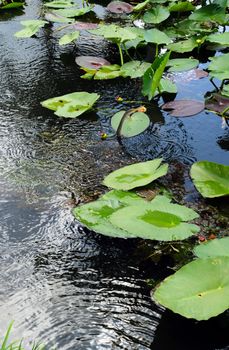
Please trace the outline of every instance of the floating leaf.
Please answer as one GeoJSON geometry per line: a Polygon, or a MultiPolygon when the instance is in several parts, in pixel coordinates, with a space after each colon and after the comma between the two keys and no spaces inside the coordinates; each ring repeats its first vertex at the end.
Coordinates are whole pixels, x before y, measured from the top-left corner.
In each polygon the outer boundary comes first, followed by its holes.
{"type": "Polygon", "coordinates": [[[210,76],[220,79],[220,80],[229,79],[229,53],[227,53],[220,56],[214,57],[210,57],[211,62],[208,67],[208,68],[210,71],[210,76]]]}
{"type": "Polygon", "coordinates": [[[199,21],[203,22],[208,21],[219,22],[217,23],[222,24],[226,23],[227,18],[226,16],[225,9],[222,7],[216,4],[211,4],[204,6],[199,9],[195,10],[188,18],[194,21],[199,21]]]}
{"type": "Polygon", "coordinates": [[[193,210],[180,205],[170,203],[167,197],[160,196],[160,200],[158,202],[157,197],[150,202],[139,205],[125,207],[120,209],[111,215],[110,220],[113,225],[118,227],[137,237],[140,237],[146,239],[154,239],[162,241],[183,240],[199,231],[199,227],[193,224],[189,224],[183,221],[191,220],[199,216],[193,210]]]}
{"type": "Polygon", "coordinates": [[[54,14],[65,17],[76,17],[81,16],[89,12],[93,9],[93,5],[89,6],[88,6],[78,9],[80,8],[70,8],[54,10],[53,13],[54,14]]]}
{"type": "Polygon", "coordinates": [[[223,33],[217,33],[209,35],[206,40],[210,42],[217,43],[224,46],[229,46],[229,32],[225,32],[223,33]]]}
{"type": "Polygon", "coordinates": [[[146,11],[143,17],[144,22],[152,24],[157,24],[162,22],[167,19],[170,15],[170,13],[167,8],[164,7],[160,5],[158,5],[156,6],[150,10],[146,11]]]}
{"type": "Polygon", "coordinates": [[[193,11],[195,8],[192,3],[191,3],[188,1],[185,1],[177,3],[174,4],[173,2],[171,6],[169,6],[169,11],[172,12],[186,12],[193,11]]]}
{"type": "MultiPolygon", "coordinates": [[[[229,98],[229,85],[224,84],[223,86],[222,95],[227,96],[229,98]]],[[[228,101],[228,107],[229,105],[229,100],[228,101]]]]}
{"type": "Polygon", "coordinates": [[[151,64],[147,62],[135,61],[131,61],[129,62],[128,62],[123,65],[122,66],[120,70],[122,74],[123,77],[127,77],[136,78],[142,77],[146,71],[151,65],[151,64]]]}
{"type": "Polygon", "coordinates": [[[42,20],[27,20],[19,22],[26,28],[22,30],[15,33],[14,35],[19,38],[25,38],[30,37],[37,33],[40,28],[44,27],[45,24],[49,22],[47,22],[42,20]]]}
{"type": "Polygon", "coordinates": [[[103,195],[101,198],[101,200],[117,201],[126,206],[127,205],[140,205],[147,202],[144,199],[135,193],[134,192],[130,192],[119,190],[111,190],[103,195]]]}
{"type": "Polygon", "coordinates": [[[104,65],[109,66],[111,63],[105,59],[100,57],[90,56],[78,56],[75,60],[75,61],[79,66],[84,67],[89,69],[93,69],[97,70],[104,65]]]}
{"type": "Polygon", "coordinates": [[[229,257],[229,237],[223,237],[225,238],[210,240],[212,241],[208,241],[205,243],[203,243],[198,246],[194,248],[194,253],[197,257],[201,258],[205,258],[221,256],[225,256],[229,257]]]}
{"type": "MultiPolygon", "coordinates": [[[[206,108],[216,113],[222,114],[229,106],[229,97],[224,96],[218,93],[212,93],[211,97],[210,99],[206,99],[205,104],[205,108],[206,108]]],[[[224,113],[224,116],[228,116],[229,115],[229,111],[228,111],[224,113]]],[[[226,92],[225,87],[224,89],[222,92],[222,93],[226,92]]]]}
{"type": "Polygon", "coordinates": [[[107,6],[107,10],[113,13],[119,14],[120,13],[131,13],[133,10],[133,6],[128,3],[121,1],[111,1],[107,6]]]}
{"type": "Polygon", "coordinates": [[[45,18],[47,21],[59,23],[69,23],[74,22],[74,19],[72,18],[68,18],[55,14],[51,12],[49,13],[45,13],[45,18]]]}
{"type": "Polygon", "coordinates": [[[160,81],[160,82],[159,86],[160,90],[161,93],[165,92],[170,93],[177,93],[177,88],[176,84],[169,79],[167,78],[162,78],[160,81]]]}
{"type": "MultiPolygon", "coordinates": [[[[121,136],[128,137],[132,137],[137,135],[145,131],[148,127],[150,123],[149,117],[144,113],[142,112],[136,112],[124,119],[121,130],[121,136]]],[[[118,128],[122,119],[122,118],[126,112],[127,111],[120,111],[113,115],[112,119],[111,120],[111,126],[116,132],[118,128]]]]}
{"type": "Polygon", "coordinates": [[[76,30],[84,30],[95,29],[99,26],[97,25],[99,24],[87,22],[83,22],[77,21],[79,22],[75,22],[70,26],[76,30]]]}
{"type": "Polygon", "coordinates": [[[193,50],[194,48],[198,46],[198,43],[195,38],[189,38],[189,39],[170,44],[169,43],[168,48],[172,51],[180,53],[189,52],[193,50]]]}
{"type": "Polygon", "coordinates": [[[74,32],[66,34],[60,38],[59,43],[59,45],[65,45],[71,43],[73,41],[77,40],[80,34],[79,31],[74,31],[74,32]]]}
{"type": "Polygon", "coordinates": [[[146,42],[149,42],[154,43],[159,45],[162,44],[167,44],[171,43],[171,38],[170,38],[163,32],[155,28],[148,30],[145,31],[144,38],[146,42]]]}
{"type": "Polygon", "coordinates": [[[173,275],[165,279],[159,286],[154,293],[154,297],[160,304],[185,317],[200,320],[206,320],[223,312],[229,307],[229,257],[217,257],[219,258],[202,259],[198,259],[184,266],[173,275]]]}
{"type": "Polygon", "coordinates": [[[76,92],[68,94],[62,96],[51,98],[42,102],[41,103],[42,106],[51,110],[55,111],[55,115],[60,116],[58,117],[74,118],[80,115],[86,111],[92,108],[93,104],[97,101],[100,96],[99,95],[95,93],[81,92],[76,92]]]}
{"type": "Polygon", "coordinates": [[[98,29],[93,30],[89,30],[89,32],[96,35],[100,35],[109,40],[113,40],[115,42],[124,42],[129,40],[133,40],[137,38],[136,29],[138,28],[127,27],[123,28],[119,26],[112,24],[110,25],[100,25],[98,29]]]}
{"type": "Polygon", "coordinates": [[[168,169],[168,165],[166,164],[161,165],[162,161],[162,157],[158,159],[155,159],[150,161],[133,164],[119,169],[106,176],[103,182],[105,186],[120,190],[129,190],[140,186],[144,186],[150,183],[156,179],[166,174],[168,169]]]}
{"type": "Polygon", "coordinates": [[[192,116],[201,112],[204,108],[205,107],[203,102],[194,100],[175,100],[177,101],[173,101],[163,104],[162,107],[163,110],[168,110],[171,116],[178,117],[185,117],[192,116]]]}
{"type": "Polygon", "coordinates": [[[9,3],[5,5],[1,5],[1,2],[0,5],[0,10],[5,10],[17,8],[22,7],[26,4],[23,2],[12,2],[10,3],[9,3]]]}
{"type": "Polygon", "coordinates": [[[192,69],[198,66],[199,62],[197,59],[187,58],[179,58],[177,59],[172,59],[168,61],[167,66],[170,66],[169,71],[174,72],[178,72],[192,69]]]}
{"type": "Polygon", "coordinates": [[[56,0],[49,2],[45,2],[44,5],[45,7],[54,8],[65,8],[72,7],[73,5],[72,1],[70,0],[56,0]]]}
{"type": "Polygon", "coordinates": [[[99,70],[95,72],[94,79],[96,80],[113,79],[121,76],[122,75],[120,70],[120,66],[115,64],[115,65],[102,66],[99,70]]]}
{"type": "Polygon", "coordinates": [[[144,96],[148,96],[149,101],[154,96],[160,84],[161,79],[168,61],[170,56],[170,52],[168,52],[163,55],[156,58],[151,66],[145,73],[143,77],[143,84],[142,93],[144,96]]]}
{"type": "Polygon", "coordinates": [[[138,3],[135,7],[134,5],[133,11],[141,11],[147,6],[150,1],[151,0],[146,0],[143,2],[138,3]]]}
{"type": "Polygon", "coordinates": [[[192,165],[190,174],[196,188],[201,193],[203,197],[213,198],[222,196],[229,195],[229,166],[224,165],[213,162],[203,161],[199,161],[192,165]]]}

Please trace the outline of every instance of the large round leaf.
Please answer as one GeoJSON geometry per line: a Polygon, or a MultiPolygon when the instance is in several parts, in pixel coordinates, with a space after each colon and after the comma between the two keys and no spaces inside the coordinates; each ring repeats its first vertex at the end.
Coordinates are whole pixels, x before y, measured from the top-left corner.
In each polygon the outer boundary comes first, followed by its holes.
{"type": "Polygon", "coordinates": [[[111,1],[107,6],[107,10],[113,13],[119,14],[120,13],[131,13],[133,10],[133,6],[131,4],[121,1],[111,1]]]}
{"type": "Polygon", "coordinates": [[[213,162],[203,161],[199,161],[192,165],[190,174],[197,189],[202,195],[202,196],[211,198],[229,195],[229,166],[224,165],[213,162]]]}
{"type": "MultiPolygon", "coordinates": [[[[144,113],[142,112],[136,112],[126,118],[125,119],[122,126],[121,131],[121,135],[125,137],[132,137],[137,135],[141,133],[147,129],[150,123],[149,117],[144,113]]],[[[113,116],[111,120],[111,124],[112,128],[116,131],[117,130],[119,126],[123,116],[125,113],[125,111],[122,111],[118,112],[113,116]]]]}
{"type": "Polygon", "coordinates": [[[156,301],[175,312],[180,314],[188,318],[193,318],[199,320],[206,320],[223,312],[229,308],[229,257],[217,257],[219,258],[198,259],[184,266],[173,275],[165,279],[157,289],[154,294],[156,301]]]}
{"type": "Polygon", "coordinates": [[[176,59],[172,59],[168,61],[167,66],[170,66],[169,71],[173,72],[177,72],[189,70],[194,68],[198,66],[199,62],[197,59],[189,58],[180,58],[176,59]]]}
{"type": "Polygon", "coordinates": [[[195,247],[194,251],[195,255],[199,257],[200,258],[204,258],[220,256],[228,256],[229,258],[229,237],[223,237],[225,238],[211,240],[205,243],[201,243],[199,246],[195,247]]]}
{"type": "Polygon", "coordinates": [[[107,66],[111,64],[110,62],[105,59],[101,57],[89,56],[80,56],[76,57],[75,61],[79,66],[84,67],[90,69],[94,69],[98,70],[101,67],[105,65],[107,66]]]}
{"type": "Polygon", "coordinates": [[[148,23],[157,24],[162,22],[167,19],[170,15],[170,13],[168,9],[167,8],[160,5],[156,5],[158,6],[154,6],[151,10],[146,11],[143,17],[144,22],[148,23]]]}
{"type": "Polygon", "coordinates": [[[191,100],[178,100],[174,101],[168,102],[162,105],[162,109],[164,110],[168,110],[171,116],[178,117],[185,117],[192,116],[199,113],[203,110],[205,106],[203,102],[199,101],[191,100]]]}
{"type": "Polygon", "coordinates": [[[129,190],[137,187],[146,185],[150,183],[154,180],[166,174],[168,169],[168,165],[166,164],[161,165],[162,158],[158,158],[160,159],[155,159],[150,161],[133,164],[119,169],[106,176],[103,182],[104,185],[115,189],[125,190],[129,190]]]}
{"type": "Polygon", "coordinates": [[[199,215],[192,210],[183,206],[174,204],[168,202],[167,197],[164,202],[163,200],[147,203],[144,203],[140,205],[130,206],[120,209],[111,215],[110,220],[113,225],[128,232],[132,236],[140,237],[146,239],[165,241],[181,240],[190,236],[199,231],[199,227],[193,224],[189,224],[182,221],[191,220],[199,215]]]}

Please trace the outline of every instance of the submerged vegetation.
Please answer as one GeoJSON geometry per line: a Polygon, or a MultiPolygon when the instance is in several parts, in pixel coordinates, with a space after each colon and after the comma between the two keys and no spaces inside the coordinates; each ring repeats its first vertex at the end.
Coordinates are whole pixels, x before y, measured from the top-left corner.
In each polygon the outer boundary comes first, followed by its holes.
{"type": "MultiPolygon", "coordinates": [[[[229,100],[229,53],[226,52],[229,45],[229,33],[225,30],[228,23],[228,6],[226,0],[214,0],[210,3],[173,0],[147,0],[134,6],[115,0],[107,6],[107,12],[126,16],[126,24],[78,22],[77,18],[93,11],[95,5],[87,3],[80,7],[71,0],[44,2],[44,19],[21,21],[23,28],[14,35],[18,38],[29,38],[37,34],[41,28],[54,25],[54,33],[57,37],[61,46],[77,42],[82,30],[87,31],[87,35],[100,37],[115,45],[119,54],[119,60],[113,64],[101,57],[80,56],[75,59],[84,73],[80,78],[91,80],[103,80],[119,78],[138,79],[141,83],[142,101],[134,102],[142,106],[120,111],[112,115],[110,123],[114,133],[106,137],[116,136],[119,142],[122,137],[133,137],[145,131],[151,123],[144,105],[168,96],[160,106],[161,110],[166,111],[173,117],[186,117],[195,115],[206,109],[213,111],[222,118],[225,126],[228,122],[229,100]],[[213,85],[213,91],[208,91],[202,100],[176,100],[174,96],[178,89],[172,77],[173,72],[182,72],[192,70],[197,79],[208,76],[213,85]],[[204,50],[208,52],[208,66],[203,70],[199,68],[199,53],[204,50]],[[150,58],[145,58],[147,50],[150,50],[150,58]]],[[[103,184],[112,189],[95,201],[80,205],[72,210],[76,219],[90,229],[106,236],[122,238],[138,238],[168,242],[190,239],[202,230],[198,222],[199,214],[192,209],[174,202],[163,193],[158,193],[149,200],[143,198],[136,192],[139,187],[146,186],[167,174],[168,165],[160,158],[127,166],[117,170],[105,177],[103,184]]],[[[229,308],[229,258],[227,253],[228,237],[224,237],[194,248],[194,254],[198,257],[181,268],[155,288],[152,297],[160,304],[185,317],[200,320],[206,320],[223,312],[229,308]]],[[[201,161],[193,164],[190,171],[190,175],[197,190],[206,198],[215,198],[229,195],[229,166],[207,161],[201,161]]],[[[57,117],[75,118],[93,108],[100,97],[97,93],[80,91],[44,100],[40,105],[53,111],[57,117]]],[[[122,102],[122,98],[118,97],[117,103],[122,102]]]]}

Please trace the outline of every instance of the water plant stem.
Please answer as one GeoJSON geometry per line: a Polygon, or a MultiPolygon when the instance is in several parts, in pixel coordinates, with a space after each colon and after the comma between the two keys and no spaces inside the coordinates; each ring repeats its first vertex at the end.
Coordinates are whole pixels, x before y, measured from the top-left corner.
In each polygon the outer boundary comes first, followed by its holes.
{"type": "Polygon", "coordinates": [[[120,57],[121,67],[124,63],[123,55],[122,51],[121,44],[119,43],[117,43],[119,50],[120,57]]]}

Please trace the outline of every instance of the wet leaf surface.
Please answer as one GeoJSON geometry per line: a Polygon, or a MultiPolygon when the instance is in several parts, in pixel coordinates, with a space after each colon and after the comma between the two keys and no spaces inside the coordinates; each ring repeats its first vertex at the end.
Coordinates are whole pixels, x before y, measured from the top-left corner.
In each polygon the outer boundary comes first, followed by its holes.
{"type": "Polygon", "coordinates": [[[107,10],[113,13],[119,14],[124,13],[131,13],[133,10],[133,6],[130,4],[125,2],[119,1],[111,1],[107,6],[107,10]]]}
{"type": "Polygon", "coordinates": [[[101,57],[89,56],[78,56],[75,60],[76,63],[81,67],[85,67],[85,68],[98,70],[100,67],[105,66],[109,66],[111,63],[105,59],[101,57]]]}
{"type": "MultiPolygon", "coordinates": [[[[223,113],[229,106],[229,97],[227,97],[217,93],[213,93],[211,98],[206,100],[205,103],[205,108],[219,114],[223,113]]],[[[229,115],[229,111],[226,111],[225,114],[227,116],[229,115]]]]}
{"type": "Polygon", "coordinates": [[[186,117],[195,115],[201,112],[204,108],[205,107],[203,102],[194,100],[175,100],[177,101],[173,101],[163,104],[162,109],[167,111],[169,112],[171,116],[178,117],[186,117]]]}

